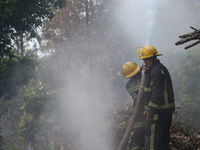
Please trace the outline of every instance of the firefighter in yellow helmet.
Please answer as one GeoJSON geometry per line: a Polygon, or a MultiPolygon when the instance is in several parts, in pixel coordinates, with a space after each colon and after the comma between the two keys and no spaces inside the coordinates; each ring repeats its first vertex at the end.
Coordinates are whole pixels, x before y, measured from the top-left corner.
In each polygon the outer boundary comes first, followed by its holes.
{"type": "Polygon", "coordinates": [[[144,102],[147,106],[148,105],[144,113],[146,117],[145,143],[146,150],[169,150],[170,128],[171,123],[172,119],[172,114],[175,108],[174,101],[174,95],[172,83],[170,75],[166,67],[162,64],[160,62],[157,58],[157,56],[161,56],[163,54],[158,53],[158,52],[155,47],[154,47],[150,45],[145,45],[147,46],[143,46],[136,49],[135,53],[140,56],[140,59],[143,59],[146,68],[145,72],[146,76],[144,90],[144,96],[143,94],[144,102]]]}
{"type": "MultiPolygon", "coordinates": [[[[146,120],[145,122],[145,117],[143,114],[144,110],[144,103],[145,102],[141,101],[135,122],[130,138],[128,143],[127,150],[141,150],[144,145],[145,126],[146,120]]],[[[122,71],[125,77],[129,79],[129,80],[126,85],[126,88],[128,92],[131,96],[133,100],[133,110],[136,103],[140,85],[141,79],[141,72],[140,68],[136,65],[137,64],[132,62],[128,62],[123,65],[122,71]]]]}

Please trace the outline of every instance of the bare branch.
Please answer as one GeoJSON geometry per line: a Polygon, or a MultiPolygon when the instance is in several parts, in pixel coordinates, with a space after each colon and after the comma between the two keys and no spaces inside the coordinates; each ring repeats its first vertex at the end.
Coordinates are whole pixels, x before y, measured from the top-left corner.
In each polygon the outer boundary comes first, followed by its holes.
{"type": "Polygon", "coordinates": [[[198,41],[194,43],[185,47],[185,49],[187,49],[196,45],[200,43],[200,41],[198,41]]]}
{"type": "MultiPolygon", "coordinates": [[[[183,38],[174,44],[177,45],[175,46],[180,45],[192,40],[200,40],[200,30],[198,30],[195,28],[191,26],[190,28],[196,31],[187,34],[181,35],[180,34],[179,38],[183,38]]],[[[200,41],[198,41],[194,43],[185,47],[185,49],[187,49],[192,47],[200,43],[200,41]]]]}
{"type": "Polygon", "coordinates": [[[190,28],[191,28],[196,31],[197,31],[197,29],[191,26],[190,28]]]}
{"type": "Polygon", "coordinates": [[[196,31],[186,34],[179,36],[179,38],[184,38],[192,36],[198,33],[200,33],[200,30],[196,30],[196,31]]]}
{"type": "Polygon", "coordinates": [[[175,45],[180,45],[192,40],[200,39],[200,33],[197,34],[189,36],[191,37],[185,38],[175,43],[175,45]]]}

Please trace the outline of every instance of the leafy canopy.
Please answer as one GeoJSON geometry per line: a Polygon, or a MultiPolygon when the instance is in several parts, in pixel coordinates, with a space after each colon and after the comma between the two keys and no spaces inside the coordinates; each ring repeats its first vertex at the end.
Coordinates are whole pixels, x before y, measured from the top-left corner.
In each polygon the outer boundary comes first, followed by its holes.
{"type": "Polygon", "coordinates": [[[44,20],[46,19],[50,19],[54,16],[53,15],[52,9],[56,8],[61,8],[65,5],[65,0],[56,0],[58,1],[50,0],[4,0],[0,1],[0,21],[1,19],[0,26],[0,53],[1,59],[3,56],[7,56],[11,57],[13,56],[11,52],[12,50],[12,45],[11,40],[23,34],[29,35],[30,39],[37,36],[36,31],[35,33],[36,28],[41,27],[44,20]]]}

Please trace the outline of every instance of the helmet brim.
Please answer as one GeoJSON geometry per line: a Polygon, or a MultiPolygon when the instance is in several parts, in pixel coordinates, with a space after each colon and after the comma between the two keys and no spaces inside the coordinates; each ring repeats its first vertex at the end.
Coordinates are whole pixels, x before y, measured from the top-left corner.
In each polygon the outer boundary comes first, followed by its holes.
{"type": "Polygon", "coordinates": [[[158,53],[156,55],[143,58],[138,59],[140,60],[153,57],[156,56],[162,56],[164,54],[158,53]]]}

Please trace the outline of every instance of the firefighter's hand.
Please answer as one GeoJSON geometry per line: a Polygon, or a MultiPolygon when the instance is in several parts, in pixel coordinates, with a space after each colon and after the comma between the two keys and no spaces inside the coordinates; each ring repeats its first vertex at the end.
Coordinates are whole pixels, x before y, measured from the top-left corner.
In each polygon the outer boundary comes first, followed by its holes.
{"type": "Polygon", "coordinates": [[[146,65],[143,65],[139,68],[142,70],[147,70],[148,68],[147,69],[146,65]]]}
{"type": "Polygon", "coordinates": [[[147,118],[148,120],[151,116],[151,113],[147,111],[146,110],[143,114],[143,115],[147,114],[146,120],[147,118]]]}

